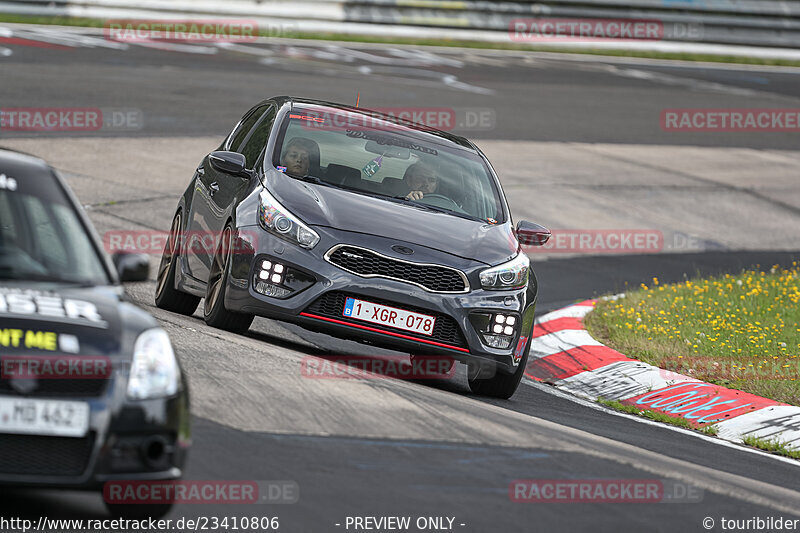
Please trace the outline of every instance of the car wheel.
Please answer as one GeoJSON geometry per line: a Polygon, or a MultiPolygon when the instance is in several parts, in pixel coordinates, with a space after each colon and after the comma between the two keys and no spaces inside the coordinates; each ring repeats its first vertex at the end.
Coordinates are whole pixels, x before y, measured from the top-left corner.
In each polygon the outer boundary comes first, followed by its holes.
{"type": "Polygon", "coordinates": [[[516,391],[526,368],[530,346],[530,342],[515,372],[511,373],[506,373],[497,367],[491,376],[485,377],[481,375],[480,369],[473,369],[471,366],[468,372],[468,383],[470,388],[473,393],[503,399],[508,399],[512,397],[516,391]]]}
{"type": "Polygon", "coordinates": [[[141,520],[151,518],[155,520],[163,517],[167,515],[173,507],[173,503],[163,504],[113,504],[105,503],[106,510],[116,518],[121,518],[131,520],[141,520]]]}
{"type": "Polygon", "coordinates": [[[230,260],[233,241],[233,230],[229,224],[224,229],[212,261],[207,284],[204,308],[204,318],[206,323],[213,327],[233,332],[242,333],[248,330],[254,319],[254,315],[231,312],[226,309],[224,303],[227,278],[230,266],[230,260]]]}
{"type": "Polygon", "coordinates": [[[158,308],[186,315],[192,315],[200,302],[200,298],[180,291],[175,288],[175,274],[180,265],[182,216],[180,210],[173,219],[169,235],[162,256],[157,275],[155,301],[158,308]]]}

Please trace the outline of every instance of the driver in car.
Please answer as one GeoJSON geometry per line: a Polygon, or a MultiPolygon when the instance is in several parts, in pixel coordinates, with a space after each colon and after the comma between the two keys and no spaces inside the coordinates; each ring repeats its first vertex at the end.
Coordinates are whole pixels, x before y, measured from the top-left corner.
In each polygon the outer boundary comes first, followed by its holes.
{"type": "Polygon", "coordinates": [[[404,173],[403,179],[410,191],[405,198],[408,200],[419,200],[423,198],[425,194],[432,194],[436,192],[438,187],[438,178],[432,168],[422,162],[418,162],[409,166],[404,173]]]}

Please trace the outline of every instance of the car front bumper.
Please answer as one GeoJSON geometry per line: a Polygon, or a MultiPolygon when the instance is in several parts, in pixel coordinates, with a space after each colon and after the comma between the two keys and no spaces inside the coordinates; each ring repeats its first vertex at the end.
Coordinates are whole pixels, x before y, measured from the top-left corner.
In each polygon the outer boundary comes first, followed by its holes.
{"type": "Polygon", "coordinates": [[[348,339],[356,340],[414,354],[447,355],[463,362],[499,367],[507,372],[515,371],[530,339],[532,329],[537,285],[532,274],[528,286],[518,290],[489,291],[481,289],[477,273],[487,265],[407,243],[372,235],[358,234],[328,228],[314,227],[322,239],[313,250],[307,250],[271,235],[257,226],[239,227],[239,241],[233,254],[226,292],[225,303],[226,309],[295,323],[305,328],[348,339]],[[464,293],[445,293],[429,292],[410,283],[384,278],[367,278],[348,272],[324,259],[325,253],[337,244],[349,244],[375,251],[384,255],[398,257],[391,247],[401,244],[415,248],[414,261],[455,267],[467,274],[472,289],[464,293]],[[348,296],[389,306],[436,316],[439,323],[446,324],[446,331],[427,336],[349,318],[342,315],[343,299],[348,296]],[[307,286],[283,299],[258,293],[255,288],[260,264],[265,260],[281,264],[309,280],[307,286]],[[492,348],[485,343],[469,317],[476,313],[501,313],[515,315],[518,321],[510,347],[506,349],[492,348]]]}
{"type": "Polygon", "coordinates": [[[90,420],[88,434],[82,438],[10,434],[0,434],[0,447],[6,455],[14,448],[17,461],[0,461],[0,486],[62,488],[100,490],[107,481],[161,481],[181,478],[191,441],[189,403],[185,385],[178,394],[170,398],[132,401],[125,400],[126,381],[115,377],[111,379],[102,395],[90,397],[71,396],[59,397],[34,396],[30,399],[85,401],[90,405],[90,420]]]}

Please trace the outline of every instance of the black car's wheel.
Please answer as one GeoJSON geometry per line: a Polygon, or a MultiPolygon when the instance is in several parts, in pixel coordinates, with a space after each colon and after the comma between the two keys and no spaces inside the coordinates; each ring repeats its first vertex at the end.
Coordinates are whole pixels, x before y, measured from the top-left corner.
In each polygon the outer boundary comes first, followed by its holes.
{"type": "Polygon", "coordinates": [[[194,313],[200,301],[199,297],[182,292],[175,288],[175,273],[179,265],[181,250],[182,215],[180,211],[175,215],[172,223],[169,236],[163,252],[157,275],[155,301],[158,308],[186,315],[190,315],[194,313]]]}
{"type": "Polygon", "coordinates": [[[504,399],[510,399],[516,391],[526,368],[530,346],[530,342],[515,372],[513,373],[506,373],[499,369],[495,369],[491,376],[485,377],[482,375],[479,369],[471,367],[468,373],[468,383],[471,390],[477,394],[504,399]]]}
{"type": "Polygon", "coordinates": [[[116,518],[121,518],[130,520],[159,519],[167,515],[174,505],[172,503],[164,504],[113,504],[105,503],[106,510],[116,518]]]}
{"type": "Polygon", "coordinates": [[[224,229],[212,261],[207,284],[204,308],[204,319],[207,324],[216,328],[239,333],[247,331],[254,320],[254,315],[232,312],[227,310],[224,305],[226,281],[229,269],[233,240],[233,230],[229,224],[224,229]]]}

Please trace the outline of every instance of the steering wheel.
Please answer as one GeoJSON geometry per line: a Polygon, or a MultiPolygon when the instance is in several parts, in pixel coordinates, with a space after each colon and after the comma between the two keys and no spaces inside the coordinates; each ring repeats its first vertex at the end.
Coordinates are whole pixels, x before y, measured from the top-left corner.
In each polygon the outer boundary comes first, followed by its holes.
{"type": "Polygon", "coordinates": [[[429,194],[424,194],[423,198],[416,201],[423,203],[428,203],[433,206],[452,210],[461,213],[466,213],[454,200],[444,195],[436,193],[431,193],[429,194]],[[428,199],[439,200],[432,202],[427,202],[428,199]]]}

